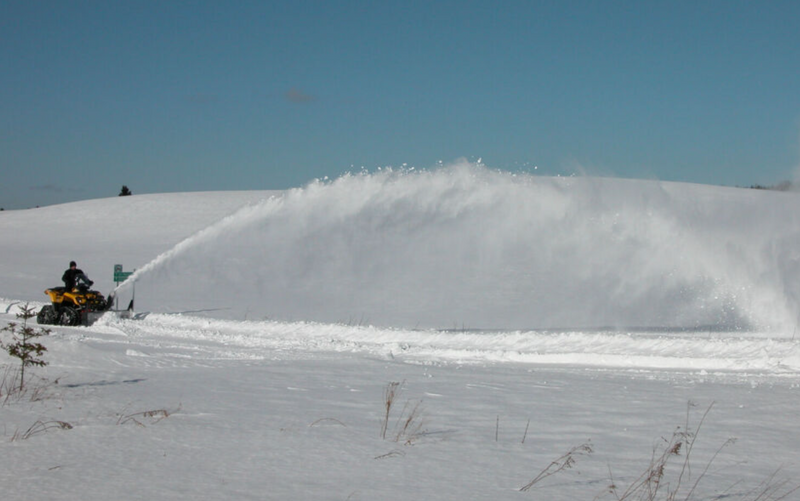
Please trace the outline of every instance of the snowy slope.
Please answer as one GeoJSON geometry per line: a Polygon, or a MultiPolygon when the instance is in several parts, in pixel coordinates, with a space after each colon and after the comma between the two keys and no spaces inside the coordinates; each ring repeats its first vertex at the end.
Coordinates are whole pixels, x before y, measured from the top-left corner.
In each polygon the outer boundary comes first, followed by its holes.
{"type": "Polygon", "coordinates": [[[123,264],[126,272],[141,267],[182,240],[210,225],[250,203],[254,203],[279,193],[272,191],[244,191],[240,192],[206,192],[139,195],[85,201],[33,209],[0,212],[0,226],[4,237],[0,242],[0,281],[3,285],[0,294],[20,299],[43,300],[43,289],[61,284],[60,277],[70,261],[74,259],[95,283],[96,288],[107,293],[113,288],[113,268],[115,264],[123,264]]]}
{"type": "MultiPolygon", "coordinates": [[[[621,180],[530,178],[461,165],[431,173],[386,172],[353,176],[292,191],[171,194],[122,197],[0,214],[0,325],[13,321],[20,302],[43,300],[42,289],[57,284],[66,262],[75,258],[104,293],[110,290],[113,263],[136,269],[137,320],[105,317],[91,327],[56,327],[46,341],[48,367],[36,369],[27,393],[6,398],[8,385],[0,384],[0,477],[4,500],[93,499],[615,499],[644,472],[654,452],[678,428],[697,432],[691,474],[681,480],[679,499],[800,499],[794,489],[800,468],[800,342],[795,334],[798,223],[796,195],[714,187],[621,180]],[[520,489],[572,447],[589,444],[593,452],[522,493],[520,489]],[[383,438],[387,384],[402,383],[383,438]],[[417,403],[411,432],[402,431],[417,403]]],[[[660,500],[678,485],[678,470],[668,468],[660,500]]],[[[1,355],[0,382],[9,381],[15,364],[1,355]]]]}

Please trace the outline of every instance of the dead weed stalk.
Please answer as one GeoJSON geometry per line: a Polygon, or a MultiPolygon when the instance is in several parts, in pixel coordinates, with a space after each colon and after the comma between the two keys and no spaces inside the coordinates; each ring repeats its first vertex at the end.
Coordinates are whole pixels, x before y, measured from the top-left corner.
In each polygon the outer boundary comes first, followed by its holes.
{"type": "Polygon", "coordinates": [[[589,442],[574,447],[569,451],[553,461],[545,468],[533,479],[519,490],[525,492],[531,489],[537,483],[546,478],[562,471],[573,467],[577,461],[576,457],[592,454],[594,450],[589,442]]]}
{"type": "MultiPolygon", "coordinates": [[[[424,424],[422,402],[421,400],[415,401],[407,400],[395,424],[393,432],[393,440],[396,442],[403,442],[407,445],[411,444],[422,434],[424,424]]],[[[403,383],[397,382],[389,382],[384,390],[383,411],[383,415],[381,423],[381,438],[386,439],[388,434],[392,411],[401,392],[403,383]]]]}
{"type": "Polygon", "coordinates": [[[149,424],[155,424],[170,416],[170,412],[164,409],[157,410],[153,410],[124,415],[120,416],[117,422],[118,425],[123,425],[129,423],[135,424],[141,427],[146,427],[141,421],[149,420],[149,424]]]}
{"type": "MultiPolygon", "coordinates": [[[[703,414],[694,432],[690,428],[690,410],[693,405],[690,401],[687,407],[686,423],[683,428],[678,427],[669,439],[662,438],[659,444],[654,445],[649,465],[633,482],[620,492],[617,488],[612,475],[609,491],[619,501],[690,501],[696,499],[697,489],[722,450],[736,441],[732,438],[727,440],[717,449],[692,483],[692,454],[697,438],[714,403],[712,402],[703,414]],[[682,461],[671,468],[672,460],[682,456],[682,461]],[[673,476],[668,475],[672,470],[673,476]]],[[[759,486],[758,490],[743,495],[740,499],[754,501],[777,501],[785,499],[800,488],[789,486],[788,481],[775,482],[776,473],[759,486]]]]}
{"type": "Polygon", "coordinates": [[[46,433],[50,430],[60,429],[63,430],[68,430],[73,428],[73,426],[66,422],[57,420],[45,421],[38,420],[23,433],[16,432],[12,437],[10,441],[25,440],[31,437],[39,434],[46,433]]]}

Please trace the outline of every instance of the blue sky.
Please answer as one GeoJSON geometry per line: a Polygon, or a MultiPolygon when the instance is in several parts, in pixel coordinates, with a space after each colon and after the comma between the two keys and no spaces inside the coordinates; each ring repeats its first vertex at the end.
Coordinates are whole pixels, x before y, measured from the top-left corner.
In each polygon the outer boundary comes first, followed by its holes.
{"type": "Polygon", "coordinates": [[[728,185],[770,184],[793,178],[800,161],[800,1],[344,1],[138,1],[0,0],[0,207],[11,209],[116,195],[124,183],[136,194],[204,190],[279,189],[301,186],[312,179],[385,166],[433,167],[463,157],[498,169],[556,175],[583,173],[728,185]]]}

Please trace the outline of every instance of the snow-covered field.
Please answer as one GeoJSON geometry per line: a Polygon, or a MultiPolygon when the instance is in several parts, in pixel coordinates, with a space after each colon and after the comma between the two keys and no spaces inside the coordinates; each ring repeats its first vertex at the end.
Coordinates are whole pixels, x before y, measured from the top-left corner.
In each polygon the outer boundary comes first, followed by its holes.
{"type": "MultiPolygon", "coordinates": [[[[0,214],[0,325],[14,320],[19,304],[44,305],[44,289],[57,284],[70,259],[76,260],[102,293],[113,290],[113,264],[138,272],[117,292],[123,305],[135,294],[136,319],[106,316],[90,327],[55,327],[45,340],[47,367],[36,368],[26,394],[3,398],[0,408],[0,482],[3,500],[91,499],[532,499],[565,500],[620,499],[677,431],[692,431],[695,446],[671,457],[656,500],[680,486],[679,499],[800,499],[800,419],[800,343],[796,331],[800,285],[800,197],[794,194],[645,181],[541,178],[501,173],[465,163],[436,171],[359,174],[286,192],[187,193],[109,198],[0,214]],[[570,468],[550,465],[577,446],[570,468]],[[386,393],[394,382],[398,392],[387,416],[386,393]],[[544,471],[546,475],[526,491],[519,490],[544,471]],[[688,456],[690,468],[681,478],[680,468],[688,456]]],[[[16,367],[13,359],[1,354],[0,378],[16,367]]]]}

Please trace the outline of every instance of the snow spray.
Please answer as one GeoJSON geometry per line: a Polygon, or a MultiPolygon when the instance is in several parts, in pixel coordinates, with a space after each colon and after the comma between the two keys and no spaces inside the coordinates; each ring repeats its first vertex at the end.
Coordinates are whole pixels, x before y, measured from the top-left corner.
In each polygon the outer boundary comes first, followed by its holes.
{"type": "Polygon", "coordinates": [[[800,213],[800,198],[791,194],[664,182],[593,178],[551,178],[497,171],[465,161],[428,171],[384,169],[378,172],[346,175],[332,181],[317,181],[248,207],[192,236],[139,270],[133,277],[138,287],[137,310],[189,313],[227,319],[309,321],[436,329],[557,329],[561,328],[790,329],[794,326],[800,294],[800,227],[795,215],[800,213]]]}

